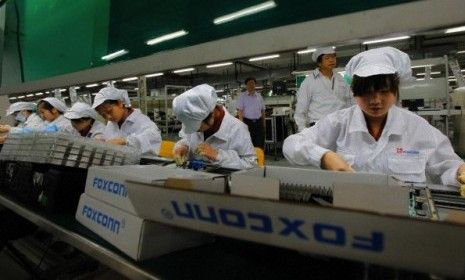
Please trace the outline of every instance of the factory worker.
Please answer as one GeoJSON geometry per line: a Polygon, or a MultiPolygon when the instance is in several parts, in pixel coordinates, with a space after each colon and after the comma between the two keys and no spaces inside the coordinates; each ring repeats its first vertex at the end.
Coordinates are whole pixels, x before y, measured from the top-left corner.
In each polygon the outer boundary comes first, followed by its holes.
{"type": "Polygon", "coordinates": [[[158,155],[160,146],[162,140],[160,132],[156,124],[152,121],[138,109],[131,108],[130,101],[126,90],[121,90],[111,86],[101,89],[96,95],[92,106],[107,122],[103,137],[109,143],[120,145],[127,145],[139,149],[142,154],[151,155],[158,155]]]}
{"type": "Polygon", "coordinates": [[[317,166],[329,170],[375,172],[391,175],[403,181],[418,182],[432,181],[446,185],[459,185],[459,176],[465,172],[465,163],[455,154],[448,138],[424,119],[413,113],[396,106],[399,93],[399,82],[411,76],[410,60],[408,55],[392,47],[384,47],[363,52],[353,57],[346,67],[346,74],[353,78],[351,88],[356,99],[357,105],[335,112],[320,120],[316,125],[286,139],[283,146],[283,154],[292,164],[317,166]]]}
{"type": "Polygon", "coordinates": [[[180,133],[182,139],[175,144],[174,151],[175,158],[178,164],[182,164],[183,161],[194,158],[198,156],[205,160],[222,167],[236,169],[246,169],[256,166],[256,155],[247,126],[243,123],[229,114],[229,112],[222,106],[217,104],[217,95],[214,88],[206,84],[202,84],[191,89],[176,97],[173,101],[173,110],[178,120],[182,122],[182,129],[180,133]]]}
{"type": "Polygon", "coordinates": [[[63,115],[68,109],[68,108],[64,102],[54,97],[48,97],[40,100],[38,104],[38,110],[40,115],[44,121],[45,130],[53,131],[55,129],[62,132],[70,133],[76,135],[78,134],[76,130],[72,127],[70,120],[66,119],[63,115]]]}
{"type": "Polygon", "coordinates": [[[97,119],[97,114],[95,110],[89,105],[85,103],[80,102],[76,102],[70,109],[68,109],[64,116],[71,121],[72,126],[78,131],[81,136],[88,138],[103,139],[103,134],[105,129],[105,125],[97,119]]]}
{"type": "Polygon", "coordinates": [[[347,108],[355,104],[349,87],[340,74],[334,72],[333,69],[337,66],[335,49],[332,47],[318,48],[312,55],[313,62],[316,62],[318,67],[307,76],[299,88],[297,95],[297,101],[295,110],[294,119],[298,128],[298,132],[307,127],[312,126],[320,119],[331,113],[343,108],[347,108]]]}
{"type": "MultiPolygon", "coordinates": [[[[0,133],[9,133],[21,132],[22,128],[39,129],[43,128],[43,120],[35,113],[37,106],[34,102],[17,102],[10,105],[6,113],[7,116],[14,115],[17,124],[16,127],[12,127],[9,125],[0,125],[0,133]]],[[[4,142],[7,136],[3,135],[4,136],[0,136],[0,144],[4,142]]]]}

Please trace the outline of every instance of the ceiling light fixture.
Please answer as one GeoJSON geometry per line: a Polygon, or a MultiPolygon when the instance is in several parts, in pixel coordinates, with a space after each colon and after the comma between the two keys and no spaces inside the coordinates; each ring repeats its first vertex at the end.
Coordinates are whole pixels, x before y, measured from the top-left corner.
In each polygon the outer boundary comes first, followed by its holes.
{"type": "Polygon", "coordinates": [[[264,11],[273,8],[277,6],[275,2],[276,1],[268,1],[263,3],[246,8],[233,13],[222,16],[219,17],[214,19],[213,23],[217,25],[232,21],[242,17],[250,15],[264,11]]]}
{"type": "Polygon", "coordinates": [[[431,67],[434,65],[430,64],[426,64],[428,65],[419,65],[411,66],[412,69],[419,68],[431,67]]]}
{"type": "Polygon", "coordinates": [[[156,73],[145,75],[146,78],[156,77],[164,75],[164,73],[163,73],[159,72],[161,73],[156,73]]]}
{"type": "Polygon", "coordinates": [[[90,84],[86,85],[86,88],[90,88],[99,86],[99,84],[97,83],[92,83],[94,84],[90,84]]]}
{"type": "Polygon", "coordinates": [[[446,34],[461,32],[465,31],[465,26],[459,26],[461,27],[450,28],[445,31],[446,34]]]}
{"type": "Polygon", "coordinates": [[[465,50],[460,50],[462,51],[458,51],[457,54],[461,54],[465,53],[465,50]]]}
{"type": "Polygon", "coordinates": [[[280,55],[278,54],[273,54],[275,55],[270,55],[258,57],[250,58],[249,61],[257,61],[271,59],[280,57],[280,55]]]}
{"type": "Polygon", "coordinates": [[[307,49],[298,51],[297,54],[307,54],[315,52],[317,50],[314,48],[312,49],[307,49]]]}
{"type": "Polygon", "coordinates": [[[10,97],[9,100],[16,100],[18,98],[14,97],[10,97]]]}
{"type": "Polygon", "coordinates": [[[133,81],[138,79],[138,77],[130,77],[122,79],[123,82],[133,81]]]}
{"type": "MultiPolygon", "coordinates": [[[[429,73],[431,74],[429,75],[434,75],[441,74],[441,72],[439,71],[434,71],[429,73]]],[[[426,73],[417,73],[416,75],[422,76],[426,75],[426,73]]]]}
{"type": "Polygon", "coordinates": [[[124,55],[128,53],[128,51],[124,49],[117,51],[101,57],[102,60],[108,61],[120,56],[124,55]]]}
{"type": "Polygon", "coordinates": [[[26,97],[33,97],[35,95],[33,94],[27,94],[26,97]]]}
{"type": "Polygon", "coordinates": [[[25,96],[18,96],[17,99],[21,99],[25,98],[25,96]]]}
{"type": "Polygon", "coordinates": [[[371,40],[366,41],[362,42],[363,45],[372,44],[374,44],[388,42],[396,41],[408,39],[411,37],[409,36],[401,36],[397,37],[394,37],[381,39],[371,40]]]}
{"type": "Polygon", "coordinates": [[[186,68],[182,69],[174,70],[173,73],[178,73],[189,72],[195,70],[195,68],[186,68]]]}
{"type": "Polygon", "coordinates": [[[40,96],[44,94],[43,92],[39,92],[34,94],[36,95],[34,96],[40,96]]]}
{"type": "Polygon", "coordinates": [[[223,62],[225,63],[220,63],[208,65],[207,64],[206,68],[214,68],[228,66],[234,64],[231,62],[223,62]]]}
{"type": "Polygon", "coordinates": [[[146,42],[147,45],[154,45],[165,41],[170,40],[183,36],[187,35],[189,33],[185,30],[181,30],[168,34],[164,35],[151,39],[150,39],[147,41],[146,42]]]}

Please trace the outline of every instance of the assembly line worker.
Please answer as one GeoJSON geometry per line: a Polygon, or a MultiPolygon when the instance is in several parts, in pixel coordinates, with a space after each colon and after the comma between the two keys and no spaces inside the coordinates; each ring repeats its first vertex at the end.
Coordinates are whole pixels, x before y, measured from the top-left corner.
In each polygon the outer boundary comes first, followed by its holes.
{"type": "Polygon", "coordinates": [[[96,95],[92,106],[107,122],[103,137],[106,142],[118,145],[127,145],[139,149],[143,155],[157,155],[160,149],[160,145],[162,140],[160,131],[156,124],[152,121],[138,109],[131,108],[131,106],[127,91],[110,86],[100,90],[96,95]]]}
{"type": "Polygon", "coordinates": [[[358,105],[335,112],[322,119],[315,125],[285,139],[283,150],[285,156],[292,164],[319,166],[327,170],[377,172],[391,175],[403,181],[418,182],[431,181],[448,185],[458,185],[460,175],[465,176],[465,163],[455,154],[448,138],[420,116],[396,106],[399,93],[399,81],[411,77],[410,59],[408,55],[392,47],[384,47],[363,52],[353,57],[346,67],[346,74],[353,78],[351,87],[358,105]]]}
{"type": "Polygon", "coordinates": [[[355,104],[348,85],[339,73],[334,73],[333,70],[336,66],[336,54],[333,47],[318,48],[312,55],[313,61],[317,63],[318,68],[314,70],[305,78],[298,91],[297,96],[297,100],[294,117],[298,130],[301,131],[305,128],[313,125],[319,120],[327,115],[340,109],[347,108],[355,104]]]}
{"type": "Polygon", "coordinates": [[[57,98],[53,97],[46,97],[48,98],[41,99],[38,104],[38,110],[40,115],[45,122],[44,123],[45,130],[51,130],[49,131],[57,130],[63,132],[70,133],[74,135],[78,135],[77,131],[72,127],[70,120],[66,119],[63,115],[68,109],[65,103],[57,98]]]}
{"type": "Polygon", "coordinates": [[[81,136],[88,138],[103,139],[103,135],[105,128],[104,124],[98,120],[96,111],[89,105],[85,103],[81,102],[77,102],[69,109],[68,109],[64,116],[71,121],[72,126],[78,131],[81,136]]]}
{"type": "Polygon", "coordinates": [[[237,169],[246,169],[256,166],[256,155],[247,126],[239,120],[230,115],[228,111],[222,106],[217,104],[217,95],[214,88],[206,84],[202,84],[191,89],[176,97],[173,101],[173,110],[178,120],[182,122],[182,128],[180,132],[181,140],[177,142],[174,148],[174,153],[177,163],[180,164],[187,159],[191,159],[198,155],[206,160],[223,167],[237,169]]]}
{"type": "MultiPolygon", "coordinates": [[[[37,108],[36,104],[32,102],[17,102],[10,105],[5,115],[14,115],[17,124],[14,128],[9,125],[0,125],[0,133],[9,133],[21,132],[22,128],[39,129],[43,128],[44,122],[35,112],[37,108]]],[[[4,142],[6,138],[6,135],[0,137],[0,144],[4,142]]]]}

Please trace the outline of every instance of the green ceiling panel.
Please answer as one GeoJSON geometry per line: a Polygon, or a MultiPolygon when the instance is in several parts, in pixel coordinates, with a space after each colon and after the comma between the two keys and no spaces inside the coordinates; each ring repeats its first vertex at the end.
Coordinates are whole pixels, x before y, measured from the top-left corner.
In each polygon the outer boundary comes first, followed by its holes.
{"type": "MultiPolygon", "coordinates": [[[[209,0],[197,1],[175,0],[166,1],[136,0],[14,0],[7,3],[11,5],[16,1],[20,12],[20,38],[25,80],[29,81],[68,73],[103,65],[108,62],[100,60],[103,55],[122,49],[130,50],[128,54],[111,61],[112,62],[137,58],[164,50],[180,48],[245,33],[306,21],[413,1],[409,0],[276,0],[277,7],[255,15],[246,17],[221,25],[213,25],[213,18],[264,2],[266,0],[218,1],[209,0]],[[144,44],[149,39],[182,29],[189,30],[189,35],[152,46],[144,44]]],[[[254,45],[260,42],[249,42],[254,45]]]]}

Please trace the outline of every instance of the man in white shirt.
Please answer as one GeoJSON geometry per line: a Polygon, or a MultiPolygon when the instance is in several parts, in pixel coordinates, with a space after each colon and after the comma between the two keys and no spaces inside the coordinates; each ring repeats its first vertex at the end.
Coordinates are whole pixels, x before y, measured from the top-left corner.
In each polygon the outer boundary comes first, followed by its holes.
{"type": "Polygon", "coordinates": [[[312,55],[312,59],[317,63],[318,68],[312,71],[305,79],[301,85],[297,94],[297,102],[294,117],[299,132],[305,128],[314,125],[318,120],[327,115],[338,110],[349,107],[355,104],[348,85],[338,73],[334,73],[333,69],[336,67],[336,55],[333,47],[318,48],[312,55]]]}
{"type": "Polygon", "coordinates": [[[191,89],[176,97],[173,101],[173,110],[178,120],[182,122],[182,129],[180,133],[182,139],[175,144],[174,151],[174,155],[177,163],[181,164],[188,159],[192,159],[197,157],[222,167],[234,169],[244,169],[251,168],[256,166],[256,154],[246,125],[237,119],[230,115],[228,111],[222,106],[217,104],[217,96],[214,88],[206,84],[202,84],[191,89]]]}

